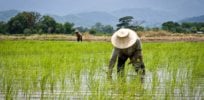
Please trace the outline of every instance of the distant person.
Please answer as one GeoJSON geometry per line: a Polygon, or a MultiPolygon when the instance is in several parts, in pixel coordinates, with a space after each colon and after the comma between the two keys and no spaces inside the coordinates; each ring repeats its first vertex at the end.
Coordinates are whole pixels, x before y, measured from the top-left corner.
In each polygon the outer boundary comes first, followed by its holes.
{"type": "Polygon", "coordinates": [[[137,33],[132,30],[126,28],[122,28],[117,31],[112,35],[111,40],[112,44],[114,47],[112,54],[112,56],[110,60],[108,73],[108,77],[111,78],[112,78],[112,71],[116,61],[118,59],[117,67],[117,71],[118,75],[122,76],[124,75],[124,71],[125,63],[128,58],[130,59],[130,63],[128,64],[132,64],[134,67],[137,73],[140,68],[142,71],[143,76],[145,73],[145,66],[143,62],[142,54],[141,41],[137,34],[137,33]]]}
{"type": "Polygon", "coordinates": [[[82,43],[82,35],[79,31],[75,31],[75,32],[77,39],[78,43],[80,40],[82,43]]]}

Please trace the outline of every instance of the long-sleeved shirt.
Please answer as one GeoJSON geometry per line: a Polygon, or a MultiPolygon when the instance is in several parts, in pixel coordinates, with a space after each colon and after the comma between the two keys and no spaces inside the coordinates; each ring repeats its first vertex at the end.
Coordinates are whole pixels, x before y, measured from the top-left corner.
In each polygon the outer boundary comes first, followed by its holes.
{"type": "Polygon", "coordinates": [[[120,56],[118,57],[124,56],[128,57],[137,56],[138,54],[141,55],[141,51],[142,49],[141,45],[141,41],[138,39],[133,46],[129,47],[130,48],[122,49],[114,48],[112,54],[109,65],[109,70],[113,70],[111,69],[114,67],[117,57],[120,56]],[[139,54],[138,52],[139,50],[139,54]]]}

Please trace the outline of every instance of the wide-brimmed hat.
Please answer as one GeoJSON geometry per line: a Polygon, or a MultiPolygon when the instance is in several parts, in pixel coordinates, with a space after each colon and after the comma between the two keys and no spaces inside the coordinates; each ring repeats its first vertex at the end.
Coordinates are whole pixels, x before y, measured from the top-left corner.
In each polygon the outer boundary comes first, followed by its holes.
{"type": "Polygon", "coordinates": [[[123,29],[120,29],[113,34],[111,38],[111,41],[114,47],[121,49],[129,48],[130,47],[135,43],[138,38],[139,40],[139,38],[136,32],[130,29],[125,28],[121,28],[123,29]]]}

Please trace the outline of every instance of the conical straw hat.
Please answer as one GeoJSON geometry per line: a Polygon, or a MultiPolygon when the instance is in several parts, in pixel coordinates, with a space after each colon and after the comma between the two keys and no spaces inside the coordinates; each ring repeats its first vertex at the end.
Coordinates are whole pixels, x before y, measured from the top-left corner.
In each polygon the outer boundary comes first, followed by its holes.
{"type": "Polygon", "coordinates": [[[120,29],[113,34],[111,38],[111,41],[114,47],[121,49],[129,48],[130,47],[135,43],[138,38],[139,40],[139,37],[138,37],[136,32],[130,29],[125,28],[121,28],[123,29],[120,29]]]}

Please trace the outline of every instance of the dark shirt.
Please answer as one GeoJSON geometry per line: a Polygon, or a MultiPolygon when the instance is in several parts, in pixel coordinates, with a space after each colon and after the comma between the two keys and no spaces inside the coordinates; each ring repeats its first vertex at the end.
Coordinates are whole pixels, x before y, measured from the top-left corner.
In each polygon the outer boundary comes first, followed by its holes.
{"type": "Polygon", "coordinates": [[[109,65],[109,69],[113,70],[111,69],[114,67],[116,60],[118,56],[126,56],[127,57],[138,56],[134,54],[138,51],[141,51],[142,49],[141,45],[141,41],[138,39],[133,46],[130,47],[126,49],[120,49],[115,47],[113,50],[109,65]]]}

